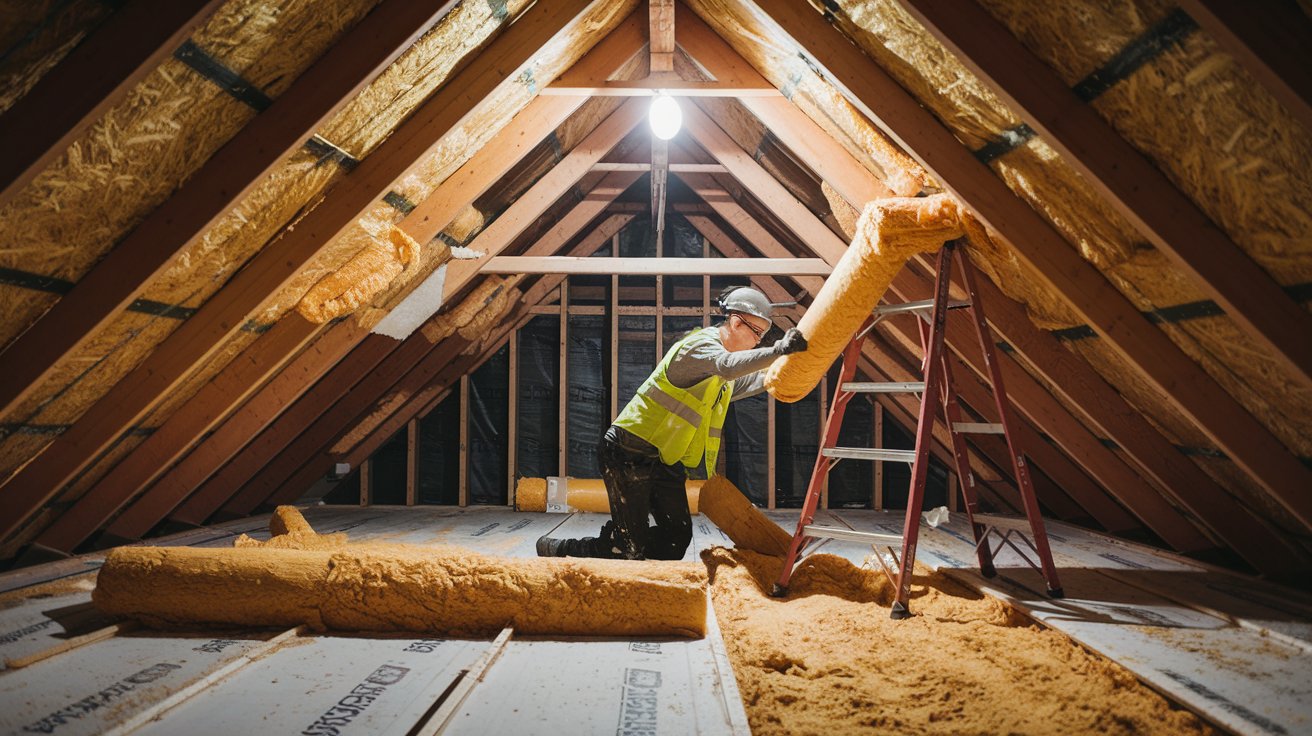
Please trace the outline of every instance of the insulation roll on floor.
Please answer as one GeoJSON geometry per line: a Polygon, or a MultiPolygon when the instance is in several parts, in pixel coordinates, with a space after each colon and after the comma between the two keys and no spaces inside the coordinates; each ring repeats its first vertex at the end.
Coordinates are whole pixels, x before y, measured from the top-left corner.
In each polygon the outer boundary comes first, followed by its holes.
{"type": "Polygon", "coordinates": [[[963,236],[965,215],[950,194],[940,194],[922,198],[889,198],[869,202],[857,225],[857,230],[852,242],[797,326],[809,343],[806,351],[779,358],[767,369],[765,384],[768,392],[778,400],[792,402],[802,399],[814,388],[872,311],[898,272],[909,258],[918,253],[936,251],[947,241],[963,236]]]}
{"type": "Polygon", "coordinates": [[[92,600],[103,613],[128,617],[159,628],[183,628],[209,625],[286,628],[304,624],[319,630],[417,633],[452,636],[484,636],[510,625],[523,635],[654,636],[702,637],[705,633],[707,573],[700,563],[606,560],[525,559],[491,557],[450,546],[360,545],[331,550],[255,548],[218,549],[134,547],[111,550],[101,570],[92,600]]]}
{"type": "Polygon", "coordinates": [[[733,541],[736,547],[771,556],[785,556],[793,537],[763,515],[739,489],[724,476],[715,476],[705,482],[701,489],[700,500],[702,512],[733,541]]]}
{"type": "MultiPolygon", "coordinates": [[[[559,506],[559,512],[577,512],[610,513],[609,498],[602,479],[589,479],[552,477],[548,478],[521,478],[516,483],[515,506],[517,511],[546,512],[550,503],[559,506]],[[565,486],[563,495],[559,486],[562,482],[565,486]]],[[[699,493],[704,480],[689,479],[686,483],[687,502],[691,514],[698,514],[699,493]]]]}

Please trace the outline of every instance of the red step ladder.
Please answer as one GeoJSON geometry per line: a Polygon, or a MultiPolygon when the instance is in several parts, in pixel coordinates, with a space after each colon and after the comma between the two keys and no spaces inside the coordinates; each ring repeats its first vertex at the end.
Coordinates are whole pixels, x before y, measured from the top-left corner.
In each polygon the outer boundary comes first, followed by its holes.
{"type": "Polygon", "coordinates": [[[1015,438],[1014,419],[995,352],[994,339],[986,321],[972,266],[959,241],[948,242],[938,254],[935,298],[919,302],[878,307],[844,350],[842,369],[801,514],[781,574],[771,594],[784,596],[795,565],[804,550],[818,547],[822,540],[837,539],[867,543],[876,548],[875,558],[898,591],[890,616],[898,620],[911,616],[908,604],[928,469],[933,423],[940,415],[949,430],[955,463],[982,575],[995,576],[990,536],[999,536],[998,551],[1006,543],[1045,578],[1049,597],[1063,597],[1024,454],[1015,438]],[[832,467],[841,459],[912,462],[910,493],[902,535],[885,534],[813,525],[825,478],[832,467]],[[858,393],[892,393],[915,392],[923,395],[914,450],[836,447],[847,402],[858,393]],[[970,467],[963,434],[1004,434],[1033,541],[1017,528],[1002,530],[974,519],[979,509],[975,479],[970,467]],[[957,399],[944,340],[945,324],[949,311],[970,311],[989,371],[1000,422],[995,424],[965,423],[957,399]],[[918,315],[923,352],[923,383],[871,383],[853,382],[862,344],[874,326],[884,319],[902,314],[918,315]],[[949,302],[948,295],[954,257],[970,299],[966,302],[949,302]],[[1012,539],[1013,535],[1023,541],[1040,559],[1036,565],[1012,539]],[[880,545],[887,547],[893,562],[892,568],[878,551],[880,545]]]}

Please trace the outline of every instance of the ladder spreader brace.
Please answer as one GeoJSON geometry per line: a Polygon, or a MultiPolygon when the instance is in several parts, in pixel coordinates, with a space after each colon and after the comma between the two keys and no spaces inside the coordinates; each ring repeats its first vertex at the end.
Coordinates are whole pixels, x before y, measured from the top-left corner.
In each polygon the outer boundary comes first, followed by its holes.
{"type": "Polygon", "coordinates": [[[990,329],[987,325],[972,266],[959,241],[951,241],[938,252],[935,296],[930,300],[878,307],[845,348],[840,376],[801,513],[779,580],[773,586],[772,595],[785,596],[792,572],[803,550],[819,540],[838,539],[870,543],[877,553],[873,556],[897,590],[890,616],[897,620],[911,616],[908,605],[927,476],[933,423],[940,413],[949,431],[954,459],[982,575],[992,577],[996,574],[989,534],[1002,537],[997,550],[1008,544],[1045,578],[1049,597],[1063,596],[1025,458],[1015,436],[1014,423],[990,329]],[[843,458],[909,462],[913,464],[909,500],[901,536],[823,527],[813,523],[825,478],[833,465],[843,458]],[[890,393],[896,392],[922,393],[914,451],[835,447],[848,400],[858,393],[890,393]],[[998,530],[994,525],[977,522],[978,494],[963,435],[971,433],[1004,434],[1017,486],[1023,501],[1033,542],[1018,529],[998,530]],[[970,311],[991,378],[999,423],[963,422],[944,341],[945,324],[949,310],[970,311]],[[869,383],[853,381],[861,348],[870,331],[883,319],[900,314],[918,315],[923,355],[923,382],[869,383]],[[950,302],[948,298],[954,255],[970,299],[964,302],[950,302]],[[1033,563],[1010,538],[1016,535],[1038,555],[1039,563],[1033,563]],[[877,547],[886,546],[893,563],[890,567],[877,547]]]}

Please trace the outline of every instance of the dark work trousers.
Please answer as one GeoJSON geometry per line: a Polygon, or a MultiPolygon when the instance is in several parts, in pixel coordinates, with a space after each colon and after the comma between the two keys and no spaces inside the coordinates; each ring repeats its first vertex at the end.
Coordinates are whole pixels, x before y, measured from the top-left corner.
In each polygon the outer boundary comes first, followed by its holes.
{"type": "MultiPolygon", "coordinates": [[[[679,560],[683,557],[691,541],[692,531],[686,492],[686,475],[682,467],[663,464],[659,457],[636,452],[630,446],[637,440],[631,435],[624,439],[618,434],[625,431],[612,426],[599,443],[599,462],[608,495],[612,518],[611,535],[613,545],[605,544],[606,552],[619,551],[614,555],[634,559],[679,560]],[[648,526],[649,515],[655,520],[655,526],[648,526]]],[[[604,544],[607,533],[598,540],[604,544]]]]}

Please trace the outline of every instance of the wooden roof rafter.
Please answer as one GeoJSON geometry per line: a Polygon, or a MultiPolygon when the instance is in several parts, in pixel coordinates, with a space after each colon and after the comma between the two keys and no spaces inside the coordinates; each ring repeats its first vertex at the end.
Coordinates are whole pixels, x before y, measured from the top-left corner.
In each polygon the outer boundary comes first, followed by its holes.
{"type": "Polygon", "coordinates": [[[1188,274],[1303,387],[1312,387],[1312,317],[1154,165],[1127,142],[1049,68],[976,2],[943,2],[939,0],[901,0],[906,9],[1013,109],[1182,272],[1188,274]]]}
{"type": "Polygon", "coordinates": [[[453,128],[499,85],[506,81],[503,70],[521,68],[548,41],[571,26],[591,3],[580,0],[562,0],[558,3],[536,4],[423,103],[374,153],[365,159],[292,229],[258,254],[219,291],[77,421],[3,485],[11,500],[0,516],[0,540],[10,537],[42,506],[189,375],[194,367],[209,359],[214,352],[326,245],[453,128]]]}
{"type": "MultiPolygon", "coordinates": [[[[545,277],[526,290],[515,315],[498,326],[486,349],[476,354],[463,356],[418,391],[392,414],[378,422],[368,435],[351,447],[335,452],[328,457],[327,462],[345,462],[356,467],[375,452],[392,436],[412,419],[423,416],[447,393],[452,383],[465,373],[475,370],[498,349],[505,336],[510,335],[534,316],[532,308],[546,303],[565,277],[553,274],[545,277]]],[[[568,252],[570,257],[587,258],[605,245],[634,218],[630,215],[611,215],[568,252]]],[[[286,499],[290,501],[290,492],[264,500],[264,505],[275,505],[286,499]]],[[[287,485],[292,493],[297,492],[293,485],[287,485]]],[[[342,434],[350,434],[350,428],[342,434]]]]}
{"type": "MultiPolygon", "coordinates": [[[[1010,336],[1012,346],[1040,370],[1050,369],[1049,382],[1056,386],[1081,386],[1081,390],[1067,393],[1067,400],[1100,425],[1105,432],[1180,503],[1259,569],[1273,574],[1287,569],[1295,561],[1268,540],[1269,534],[1254,516],[1197,466],[1182,455],[1087,364],[1055,343],[1057,339],[1033,326],[1021,305],[1016,305],[985,278],[980,285],[989,294],[990,322],[999,333],[1010,336]]],[[[813,171],[859,212],[867,201],[894,195],[872,174],[788,100],[744,98],[739,101],[760,120],[813,171]]],[[[716,33],[704,43],[727,44],[716,33]]],[[[1109,508],[1100,509],[1104,518],[1116,514],[1109,508]]],[[[735,53],[729,48],[718,53],[735,53]]],[[[1072,481],[1084,488],[1082,480],[1072,481]]]]}
{"type": "Polygon", "coordinates": [[[1218,445],[1231,459],[1304,524],[1312,523],[1312,496],[1303,491],[1312,485],[1312,471],[1163,333],[1145,319],[1128,299],[1077,253],[1053,227],[1018,197],[891,77],[811,7],[779,0],[742,0],[759,10],[779,35],[792,40],[857,109],[873,121],[1008,242],[1016,253],[1046,280],[1048,289],[1062,296],[1103,339],[1218,445]]]}
{"type": "Polygon", "coordinates": [[[111,108],[165,59],[223,4],[222,0],[146,0],[123,5],[87,37],[0,118],[0,139],[8,143],[0,149],[0,209],[4,206],[111,108]]]}
{"type": "Polygon", "coordinates": [[[391,3],[368,15],[304,73],[265,111],[248,123],[175,192],[78,281],[77,285],[0,354],[0,372],[9,377],[0,386],[0,416],[28,396],[66,360],[146,290],[151,281],[194,244],[288,155],[298,149],[327,121],[455,4],[449,0],[413,3],[391,3]]]}
{"type": "MultiPolygon", "coordinates": [[[[293,355],[287,340],[274,341],[273,336],[291,331],[309,338],[314,327],[290,312],[275,328],[261,337],[211,382],[168,419],[165,424],[86,493],[35,541],[48,551],[68,553],[167,469],[169,478],[153,485],[139,505],[119,526],[135,531],[141,526],[132,519],[154,505],[168,506],[159,512],[161,518],[216,469],[266,425],[251,426],[251,420],[258,417],[266,422],[308,387],[300,382],[316,379],[364,339],[368,332],[352,319],[331,328],[332,341],[316,341],[313,364],[282,370],[241,413],[206,437],[219,421],[228,416],[261,383],[252,370],[274,371],[285,364],[293,355]],[[207,438],[202,452],[189,454],[179,467],[169,470],[181,454],[203,437],[207,438]]],[[[489,142],[412,210],[397,226],[420,242],[429,242],[465,208],[504,175],[533,146],[540,131],[557,129],[582,103],[581,98],[535,98],[497,133],[489,142]]]]}
{"type": "MultiPolygon", "coordinates": [[[[349,453],[356,465],[363,459],[351,451],[362,442],[382,443],[418,412],[431,398],[431,392],[423,399],[416,399],[443,369],[439,361],[427,366],[419,365],[394,381],[376,381],[362,392],[366,401],[361,402],[359,396],[350,396],[350,404],[359,411],[335,424],[327,439],[310,450],[311,442],[301,442],[307,451],[286,451],[288,457],[275,459],[281,467],[266,469],[219,508],[224,517],[246,515],[264,503],[291,502],[331,463],[341,461],[334,449],[349,434],[359,431],[365,422],[373,425],[359,441],[346,448],[339,448],[339,453],[349,453]],[[394,426],[388,422],[399,415],[405,419],[394,426]],[[388,397],[406,397],[399,404],[388,397]]],[[[555,253],[604,213],[604,194],[576,204],[557,226],[551,229],[530,246],[529,251],[535,255],[555,253]]],[[[572,251],[575,255],[596,251],[633,218],[627,215],[608,215],[572,251]]],[[[531,300],[535,306],[547,298],[551,291],[540,281],[521,296],[521,304],[531,300]]],[[[607,188],[617,194],[624,189],[607,188]]]]}
{"type": "MultiPolygon", "coordinates": [[[[1037,402],[1047,408],[1047,422],[1036,422],[1052,435],[1078,444],[1088,451],[1067,453],[1094,477],[1102,480],[1102,486],[1147,524],[1180,550],[1192,551],[1208,546],[1207,540],[1189,525],[1154,490],[1134,487],[1141,480],[1107,449],[1096,443],[1078,443],[1088,432],[1050,397],[1040,385],[1024,381],[1029,376],[1021,371],[1019,375],[1013,374],[1009,391],[1017,408],[1028,408],[1037,402]],[[1113,483],[1108,479],[1116,479],[1124,485],[1113,483]]],[[[832,265],[838,263],[848,246],[735,143],[704,113],[694,109],[686,115],[690,135],[723,165],[751,192],[793,229],[811,249],[832,265]]],[[[969,355],[975,338],[950,329],[953,334],[946,342],[953,350],[969,355]]],[[[905,269],[900,277],[905,281],[908,277],[905,269]]],[[[914,300],[903,295],[905,301],[914,300]]]]}

